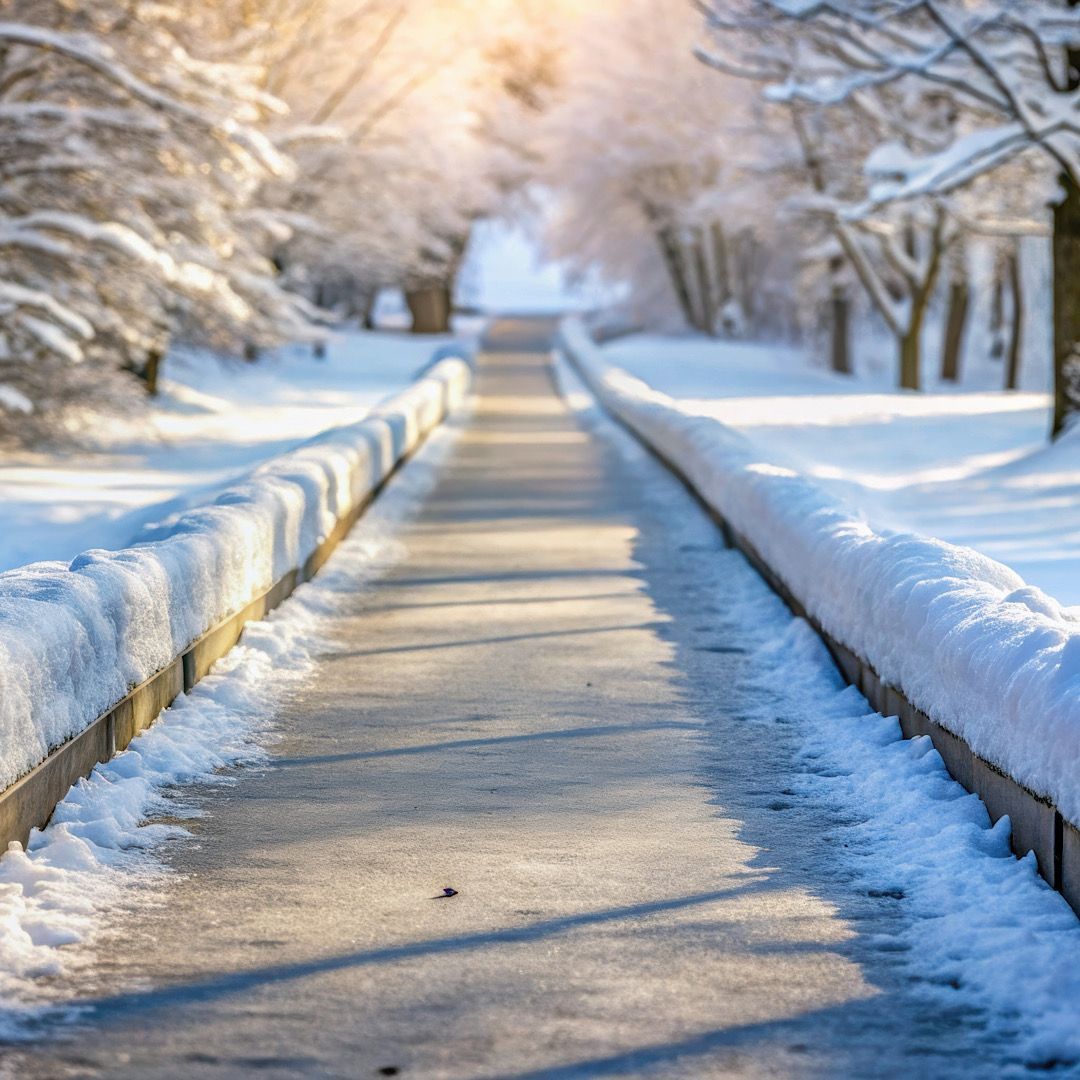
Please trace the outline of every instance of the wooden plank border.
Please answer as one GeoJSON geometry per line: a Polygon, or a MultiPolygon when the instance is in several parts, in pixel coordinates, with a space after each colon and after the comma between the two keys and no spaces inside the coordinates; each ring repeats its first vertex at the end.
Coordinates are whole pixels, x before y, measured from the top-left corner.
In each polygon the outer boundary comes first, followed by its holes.
{"type": "Polygon", "coordinates": [[[559,346],[606,413],[679,480],[722,532],[726,546],[739,550],[762,578],[796,616],[805,619],[823,641],[844,681],[857,687],[877,713],[898,718],[904,738],[928,737],[955,781],[982,800],[993,823],[1008,815],[1011,825],[1011,848],[1018,857],[1033,851],[1040,874],[1080,916],[1080,829],[1065,819],[1051,801],[1030,790],[975,753],[967,743],[911,703],[901,689],[885,683],[870,663],[829,634],[804,606],[745,536],[740,535],[696,487],[687,474],[625,419],[607,407],[587,368],[560,334],[559,346]]]}

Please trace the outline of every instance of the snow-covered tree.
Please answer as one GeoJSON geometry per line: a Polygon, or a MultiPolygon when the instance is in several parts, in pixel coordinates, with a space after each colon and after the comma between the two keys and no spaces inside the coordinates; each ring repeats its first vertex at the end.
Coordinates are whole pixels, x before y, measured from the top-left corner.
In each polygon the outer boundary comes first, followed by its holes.
{"type": "Polygon", "coordinates": [[[453,283],[474,219],[496,211],[508,192],[521,184],[529,168],[523,127],[537,107],[551,57],[536,24],[547,16],[548,5],[494,0],[476,0],[451,6],[399,0],[374,0],[359,7],[340,0],[309,6],[304,48],[271,65],[270,86],[292,109],[290,141],[305,182],[278,189],[279,205],[316,225],[297,234],[281,255],[288,269],[316,294],[333,293],[335,301],[364,311],[382,285],[404,286],[419,325],[432,330],[446,327],[453,283]],[[315,125],[329,138],[312,138],[315,125]]]}
{"type": "Polygon", "coordinates": [[[545,123],[541,142],[548,182],[557,203],[548,238],[549,251],[582,271],[595,267],[613,281],[630,281],[638,318],[678,312],[684,322],[707,332],[740,330],[747,323],[782,322],[784,307],[789,307],[791,266],[785,262],[776,215],[754,212],[771,197],[776,207],[784,139],[771,128],[770,109],[737,79],[726,80],[718,94],[717,79],[692,58],[700,24],[692,9],[653,0],[630,0],[589,10],[574,29],[565,63],[565,82],[545,123]]]}
{"type": "Polygon", "coordinates": [[[47,409],[67,393],[82,396],[95,381],[89,374],[69,377],[74,364],[104,371],[127,366],[151,379],[171,335],[181,332],[229,350],[311,332],[304,303],[278,286],[275,269],[263,253],[264,232],[281,227],[258,212],[251,199],[265,178],[288,175],[292,166],[260,130],[263,119],[281,106],[258,86],[257,73],[249,67],[205,58],[193,52],[203,28],[198,4],[187,10],[106,0],[81,8],[50,0],[8,0],[0,33],[0,383],[47,409]]]}
{"type": "MultiPolygon", "coordinates": [[[[1056,391],[1055,432],[1080,405],[1080,295],[1075,286],[1080,261],[1080,12],[1072,0],[904,0],[712,0],[707,9],[715,46],[714,63],[769,83],[771,99],[816,108],[853,107],[883,111],[899,134],[867,162],[877,178],[848,217],[866,216],[885,204],[948,197],[988,174],[1019,168],[1033,181],[1025,188],[1030,202],[1052,200],[1055,269],[1054,316],[1056,391]],[[763,46],[733,57],[726,43],[744,40],[749,27],[763,46]],[[927,109],[904,112],[911,98],[927,104],[927,109]],[[945,129],[938,122],[944,112],[950,119],[945,129]]],[[[1000,174],[990,193],[1010,192],[1007,174],[1000,174]]],[[[1038,207],[1029,205],[1026,216],[1034,217],[1038,207]]]]}

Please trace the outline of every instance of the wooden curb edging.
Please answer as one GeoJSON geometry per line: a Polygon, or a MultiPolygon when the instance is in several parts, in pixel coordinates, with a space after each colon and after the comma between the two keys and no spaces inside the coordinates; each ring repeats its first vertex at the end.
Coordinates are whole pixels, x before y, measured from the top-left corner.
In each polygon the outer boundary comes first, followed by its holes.
{"type": "Polygon", "coordinates": [[[557,344],[607,414],[680,481],[721,531],[726,546],[740,551],[769,587],[797,617],[804,619],[823,641],[845,682],[858,688],[874,710],[885,716],[897,716],[904,739],[928,736],[952,778],[983,801],[993,824],[1007,815],[1011,824],[1010,844],[1018,857],[1034,852],[1039,873],[1080,916],[1080,830],[1066,819],[1052,802],[1030,790],[975,753],[967,743],[910,702],[903,691],[884,682],[870,663],[831,636],[807,610],[746,537],[741,535],[702,494],[685,472],[624,418],[608,407],[585,364],[578,358],[562,334],[557,344]]]}
{"type": "MultiPolygon", "coordinates": [[[[439,420],[426,431],[422,431],[415,446],[390,464],[385,475],[353,506],[339,517],[331,530],[299,568],[287,571],[270,588],[202,634],[167,666],[130,690],[127,695],[76,735],[51,751],[45,759],[0,793],[0,854],[14,841],[25,846],[33,829],[45,827],[58,804],[78,781],[89,776],[95,767],[127,748],[182,693],[190,691],[239,640],[246,624],[264,617],[288,598],[298,586],[314,578],[384,487],[424,444],[430,434],[446,420],[452,411],[450,390],[446,385],[441,396],[439,420]]],[[[419,372],[417,381],[433,364],[419,372]]]]}

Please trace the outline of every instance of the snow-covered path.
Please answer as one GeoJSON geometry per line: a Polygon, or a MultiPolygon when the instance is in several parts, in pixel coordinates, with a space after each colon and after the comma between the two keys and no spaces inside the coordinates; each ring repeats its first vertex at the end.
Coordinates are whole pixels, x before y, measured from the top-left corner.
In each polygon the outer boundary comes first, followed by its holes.
{"type": "Polygon", "coordinates": [[[336,620],[333,647],[303,691],[284,708],[269,767],[207,795],[198,844],[178,843],[163,906],[117,916],[96,966],[79,978],[86,1019],[52,1039],[11,1052],[4,1063],[20,1076],[506,1077],[1006,1075],[1034,1051],[1027,1006],[1042,1010],[1038,980],[1053,952],[1077,946],[1067,909],[979,823],[978,804],[945,781],[924,749],[891,742],[886,721],[869,719],[764,586],[720,540],[685,493],[650,461],[622,454],[583,425],[555,392],[537,324],[500,324],[480,365],[477,409],[419,517],[401,535],[406,557],[336,620]],[[879,752],[893,754],[913,823],[880,845],[881,810],[857,785],[879,752]],[[1006,927],[1027,904],[1031,920],[1014,941],[996,927],[954,922],[946,951],[934,958],[930,917],[982,909],[991,889],[1006,927]],[[1025,970],[1036,982],[1012,987],[1016,1008],[997,1005],[985,947],[992,947],[1005,979],[1025,970]],[[920,813],[944,833],[922,878],[920,813]],[[813,735],[819,713],[846,733],[835,751],[813,735]],[[432,900],[447,885],[459,895],[432,900]]]}

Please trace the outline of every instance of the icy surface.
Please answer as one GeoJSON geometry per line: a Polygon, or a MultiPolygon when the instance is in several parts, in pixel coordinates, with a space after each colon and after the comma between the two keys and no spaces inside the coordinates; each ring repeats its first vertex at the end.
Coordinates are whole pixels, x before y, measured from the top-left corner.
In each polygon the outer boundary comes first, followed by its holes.
{"type": "Polygon", "coordinates": [[[140,543],[117,551],[92,550],[79,555],[70,563],[38,563],[0,574],[0,785],[7,786],[120,700],[131,688],[165,667],[201,634],[257,597],[287,572],[302,565],[343,514],[365,498],[444,413],[463,400],[470,378],[468,365],[461,358],[440,361],[423,378],[354,425],[333,429],[262,465],[208,502],[145,529],[140,543]]]}
{"type": "MultiPolygon", "coordinates": [[[[324,360],[315,359],[309,346],[289,347],[263,357],[257,364],[226,363],[206,352],[180,351],[167,357],[161,394],[144,418],[141,412],[127,420],[110,419],[93,430],[95,451],[7,454],[0,464],[0,571],[40,560],[69,560],[87,548],[119,548],[129,545],[142,525],[204,500],[256,464],[289,450],[322,430],[358,421],[376,404],[407,386],[436,349],[450,346],[452,338],[346,330],[333,335],[324,360]]],[[[20,400],[0,385],[0,408],[17,408],[20,400]]]]}
{"type": "Polygon", "coordinates": [[[364,586],[403,555],[394,534],[433,486],[439,464],[452,444],[456,429],[442,427],[365,515],[320,575],[304,586],[265,621],[247,625],[242,640],[189,695],[182,696],[124,752],[98,768],[60,803],[48,828],[33,833],[26,852],[16,845],[0,859],[0,1039],[31,1038],[42,1025],[63,1018],[50,1003],[66,996],[64,979],[93,961],[93,948],[109,914],[118,922],[117,910],[155,904],[163,880],[162,845],[189,835],[181,821],[200,815],[199,803],[185,796],[184,786],[199,782],[233,783],[232,777],[216,775],[225,767],[262,765],[277,711],[313,669],[315,656],[332,651],[336,644],[325,636],[328,619],[353,604],[364,586]]]}
{"type": "Polygon", "coordinates": [[[711,416],[697,415],[608,362],[577,321],[564,324],[564,337],[605,404],[685,472],[699,491],[754,547],[828,632],[870,662],[886,682],[901,689],[913,703],[963,738],[977,753],[1059,807],[1068,820],[1080,823],[1080,782],[1075,765],[1080,759],[1080,621],[1011,569],[975,551],[916,534],[874,528],[863,515],[790,466],[776,462],[765,448],[711,416]]]}

